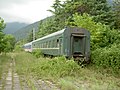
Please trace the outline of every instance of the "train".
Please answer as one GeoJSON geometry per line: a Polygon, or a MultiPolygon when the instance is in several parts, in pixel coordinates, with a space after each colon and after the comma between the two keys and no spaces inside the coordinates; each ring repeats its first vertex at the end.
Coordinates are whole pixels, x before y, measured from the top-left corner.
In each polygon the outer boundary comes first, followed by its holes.
{"type": "Polygon", "coordinates": [[[30,43],[27,43],[23,45],[24,51],[28,52],[32,52],[32,42],[28,42],[30,43]]]}
{"type": "Polygon", "coordinates": [[[25,51],[33,52],[35,50],[41,50],[41,51],[44,55],[59,56],[65,56],[67,58],[73,58],[71,57],[77,58],[75,57],[84,58],[86,62],[87,61],[91,60],[90,59],[90,32],[87,30],[83,28],[75,27],[68,27],[66,28],[65,28],[61,30],[45,36],[28,43],[23,46],[25,51]]]}

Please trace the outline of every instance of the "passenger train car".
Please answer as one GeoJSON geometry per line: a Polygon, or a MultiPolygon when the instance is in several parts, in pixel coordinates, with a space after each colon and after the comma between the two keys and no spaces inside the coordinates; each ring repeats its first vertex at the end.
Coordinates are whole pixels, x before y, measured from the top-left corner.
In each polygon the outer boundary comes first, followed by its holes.
{"type": "Polygon", "coordinates": [[[63,55],[68,58],[75,57],[85,58],[85,59],[87,62],[90,58],[90,32],[82,28],[74,27],[69,27],[64,29],[60,31],[58,31],[56,32],[43,37],[33,41],[27,44],[28,45],[30,46],[31,44],[31,50],[30,48],[31,52],[33,50],[41,50],[43,54],[48,55],[58,56],[63,55]]]}
{"type": "Polygon", "coordinates": [[[26,43],[23,47],[25,51],[30,52],[32,52],[32,42],[28,43],[26,43]]]}

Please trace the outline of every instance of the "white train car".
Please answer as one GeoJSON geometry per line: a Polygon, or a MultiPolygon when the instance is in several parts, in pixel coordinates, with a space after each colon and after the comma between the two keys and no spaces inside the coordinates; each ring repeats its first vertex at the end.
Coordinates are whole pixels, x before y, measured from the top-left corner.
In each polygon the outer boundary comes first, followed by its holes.
{"type": "Polygon", "coordinates": [[[28,42],[30,43],[26,43],[23,47],[26,52],[32,52],[32,42],[28,42]]]}

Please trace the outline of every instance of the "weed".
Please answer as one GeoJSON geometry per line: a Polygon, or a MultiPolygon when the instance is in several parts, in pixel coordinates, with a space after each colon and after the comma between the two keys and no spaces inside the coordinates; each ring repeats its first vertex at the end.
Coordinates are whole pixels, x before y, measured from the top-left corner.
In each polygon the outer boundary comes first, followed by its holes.
{"type": "Polygon", "coordinates": [[[77,90],[92,89],[90,90],[103,89],[105,88],[110,89],[119,89],[120,87],[118,82],[120,82],[120,78],[119,77],[117,78],[112,75],[113,74],[104,73],[103,69],[101,69],[101,72],[98,70],[92,65],[90,65],[86,67],[82,68],[76,63],[72,60],[67,60],[63,57],[48,58],[39,57],[39,58],[34,57],[32,54],[28,53],[20,52],[22,53],[17,53],[15,57],[16,61],[16,69],[19,75],[31,75],[37,79],[41,79],[44,80],[46,79],[58,84],[61,88],[63,90],[77,90]],[[70,78],[67,78],[68,77],[70,78]]]}

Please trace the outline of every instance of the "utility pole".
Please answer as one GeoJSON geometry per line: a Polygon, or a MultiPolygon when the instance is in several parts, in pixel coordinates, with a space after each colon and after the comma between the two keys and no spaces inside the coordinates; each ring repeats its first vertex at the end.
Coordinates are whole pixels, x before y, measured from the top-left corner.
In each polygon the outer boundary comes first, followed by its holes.
{"type": "Polygon", "coordinates": [[[32,32],[33,30],[33,42],[35,39],[35,28],[33,28],[32,32]]]}

